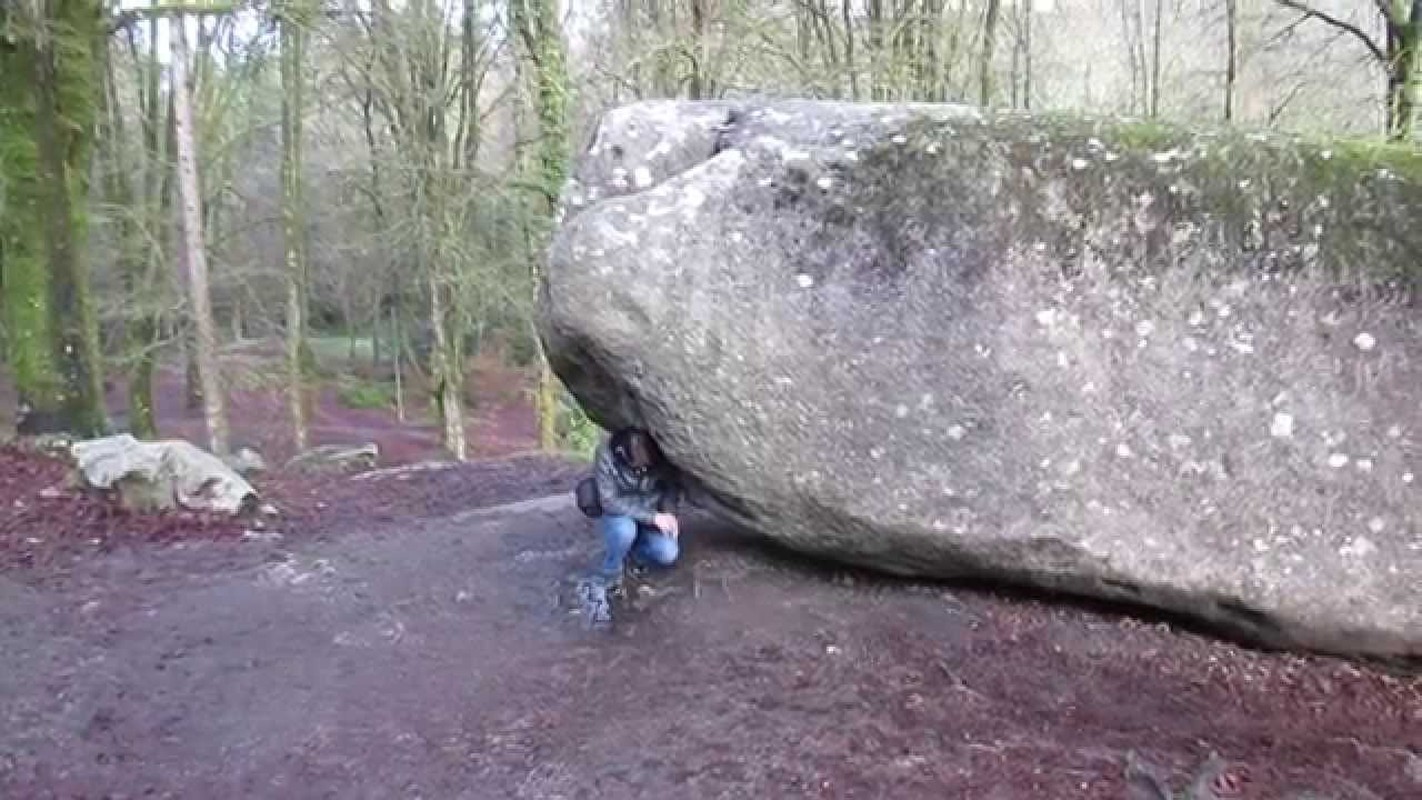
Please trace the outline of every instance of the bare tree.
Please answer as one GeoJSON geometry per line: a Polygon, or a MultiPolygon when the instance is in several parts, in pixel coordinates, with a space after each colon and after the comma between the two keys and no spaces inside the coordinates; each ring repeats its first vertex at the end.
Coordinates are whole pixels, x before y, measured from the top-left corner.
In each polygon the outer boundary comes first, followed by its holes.
{"type": "Polygon", "coordinates": [[[993,101],[993,63],[1000,12],[1000,0],[987,0],[983,31],[982,49],[979,64],[979,105],[990,106],[993,101]]]}
{"type": "Polygon", "coordinates": [[[1422,34],[1422,0],[1374,0],[1375,7],[1382,19],[1386,39],[1381,44],[1359,25],[1315,8],[1300,0],[1275,0],[1279,5],[1300,13],[1304,19],[1314,20],[1353,38],[1362,44],[1385,75],[1385,115],[1384,130],[1389,139],[1399,141],[1411,138],[1415,114],[1419,78],[1418,47],[1422,34]]]}
{"type": "Polygon", "coordinates": [[[1233,121],[1234,113],[1239,54],[1238,31],[1239,19],[1238,0],[1224,0],[1226,20],[1226,59],[1223,118],[1227,122],[1233,121]]]}
{"type": "Polygon", "coordinates": [[[179,213],[183,255],[186,264],[190,307],[195,333],[196,361],[202,389],[202,399],[209,447],[214,453],[225,454],[228,450],[228,426],[222,389],[218,371],[216,330],[212,312],[203,224],[203,210],[198,178],[198,159],[189,74],[190,54],[187,40],[186,15],[180,14],[172,18],[169,35],[172,44],[171,79],[174,104],[174,127],[177,161],[179,213]]]}
{"type": "Polygon", "coordinates": [[[1033,75],[1033,48],[1032,35],[1034,27],[1034,5],[1033,0],[1024,0],[1022,15],[1022,44],[1024,56],[1023,87],[1022,91],[1024,108],[1032,109],[1033,75]]]}
{"type": "Polygon", "coordinates": [[[1153,11],[1153,27],[1152,38],[1149,106],[1148,115],[1152,118],[1158,118],[1160,113],[1162,48],[1162,22],[1164,7],[1164,0],[1155,0],[1153,11]]]}
{"type": "Polygon", "coordinates": [[[281,167],[283,237],[286,280],[286,351],[288,406],[292,422],[294,445],[299,452],[308,448],[307,400],[306,394],[308,351],[306,332],[307,320],[308,269],[306,260],[302,163],[303,70],[305,58],[306,27],[310,24],[309,4],[301,0],[286,0],[280,5],[278,23],[281,41],[280,66],[282,90],[281,111],[282,160],[281,167]]]}

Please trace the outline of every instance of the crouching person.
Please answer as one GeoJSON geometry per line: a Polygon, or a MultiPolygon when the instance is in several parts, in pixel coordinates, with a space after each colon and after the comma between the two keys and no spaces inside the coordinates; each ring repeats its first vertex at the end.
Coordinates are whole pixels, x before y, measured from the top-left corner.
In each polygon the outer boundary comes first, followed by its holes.
{"type": "Polygon", "coordinates": [[[625,564],[629,559],[637,566],[671,567],[679,556],[679,523],[676,513],[682,495],[674,468],[668,463],[650,433],[639,428],[624,428],[601,443],[595,454],[594,477],[601,514],[599,523],[606,550],[598,573],[610,586],[620,583],[625,564]]]}

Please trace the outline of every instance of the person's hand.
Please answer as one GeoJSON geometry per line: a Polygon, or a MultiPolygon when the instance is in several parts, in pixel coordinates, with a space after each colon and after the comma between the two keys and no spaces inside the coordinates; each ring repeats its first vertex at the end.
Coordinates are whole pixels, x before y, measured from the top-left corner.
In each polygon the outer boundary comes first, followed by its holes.
{"type": "Polygon", "coordinates": [[[663,533],[673,539],[677,539],[679,535],[679,523],[676,517],[671,514],[662,513],[655,516],[653,522],[655,526],[663,533]]]}

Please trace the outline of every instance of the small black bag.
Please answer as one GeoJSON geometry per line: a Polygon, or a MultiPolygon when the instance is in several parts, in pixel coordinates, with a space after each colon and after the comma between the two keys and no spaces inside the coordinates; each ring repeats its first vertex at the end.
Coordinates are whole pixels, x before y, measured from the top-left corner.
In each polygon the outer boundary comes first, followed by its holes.
{"type": "Polygon", "coordinates": [[[580,481],[575,488],[575,495],[577,506],[586,517],[593,518],[601,517],[603,512],[597,488],[595,478],[590,476],[580,481]]]}

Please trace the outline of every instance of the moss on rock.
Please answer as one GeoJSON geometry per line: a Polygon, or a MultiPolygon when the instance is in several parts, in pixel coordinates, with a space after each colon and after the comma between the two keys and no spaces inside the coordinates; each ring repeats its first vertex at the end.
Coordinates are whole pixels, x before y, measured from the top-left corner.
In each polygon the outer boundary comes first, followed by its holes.
{"type": "Polygon", "coordinates": [[[1010,230],[998,230],[1002,243],[1076,239],[1076,245],[1053,251],[1070,254],[1092,249],[1147,268],[1172,266],[1196,242],[1211,242],[1215,268],[1282,272],[1320,268],[1336,279],[1356,281],[1383,292],[1415,295],[1422,286],[1422,230],[1413,221],[1422,204],[1422,152],[1404,146],[1354,139],[1327,140],[1235,130],[1197,131],[1165,124],[1058,114],[1034,115],[1004,114],[974,121],[921,118],[908,123],[905,140],[879,142],[862,156],[860,169],[893,171],[895,180],[860,179],[849,182],[872,193],[887,189],[903,196],[955,205],[959,216],[974,207],[988,226],[1015,219],[1010,230]],[[1007,216],[989,214],[988,204],[1012,203],[1018,212],[1007,216]],[[904,187],[902,177],[909,176],[915,187],[904,187]]]}

